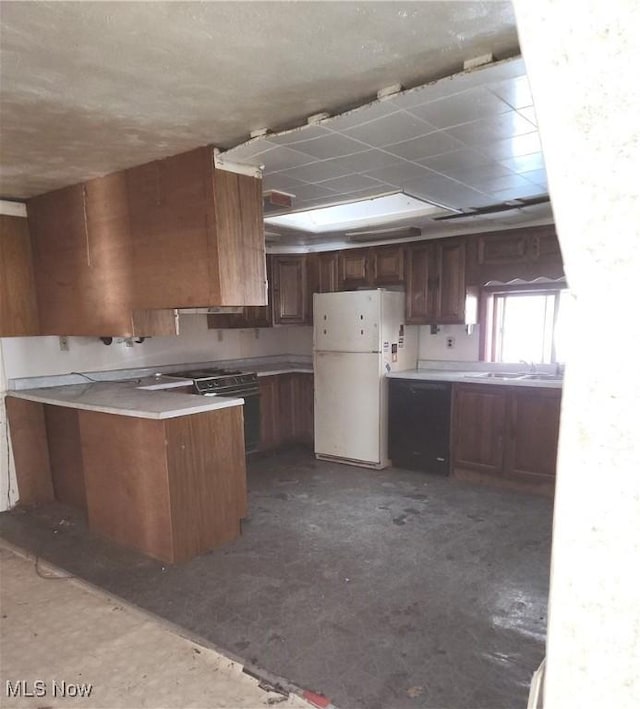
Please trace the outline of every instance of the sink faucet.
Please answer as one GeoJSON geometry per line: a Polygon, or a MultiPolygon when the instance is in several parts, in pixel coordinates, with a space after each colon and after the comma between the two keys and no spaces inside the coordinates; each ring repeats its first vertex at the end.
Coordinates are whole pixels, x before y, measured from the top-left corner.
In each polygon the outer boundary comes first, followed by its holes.
{"type": "Polygon", "coordinates": [[[518,362],[525,364],[528,368],[530,373],[534,373],[537,371],[535,363],[532,361],[530,362],[523,359],[522,359],[518,362]]]}

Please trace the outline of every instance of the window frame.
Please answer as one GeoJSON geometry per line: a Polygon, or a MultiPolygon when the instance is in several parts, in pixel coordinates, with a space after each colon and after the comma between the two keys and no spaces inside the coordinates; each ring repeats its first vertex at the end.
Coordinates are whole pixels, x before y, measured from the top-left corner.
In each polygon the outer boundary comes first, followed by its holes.
{"type": "MultiPolygon", "coordinates": [[[[496,296],[539,295],[555,296],[552,329],[555,333],[560,303],[560,293],[568,288],[565,279],[557,281],[542,283],[496,284],[482,286],[480,290],[479,307],[479,360],[485,362],[495,362],[497,339],[495,335],[496,331],[497,305],[496,296]]],[[[556,339],[552,336],[550,363],[557,364],[556,339]]]]}

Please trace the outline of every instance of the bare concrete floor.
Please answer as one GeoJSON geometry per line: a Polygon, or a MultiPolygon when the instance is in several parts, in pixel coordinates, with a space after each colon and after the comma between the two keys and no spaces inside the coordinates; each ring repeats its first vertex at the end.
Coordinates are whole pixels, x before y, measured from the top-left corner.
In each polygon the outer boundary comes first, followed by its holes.
{"type": "Polygon", "coordinates": [[[292,451],[251,463],[249,475],[249,516],[240,540],[185,564],[169,567],[90,535],[81,521],[59,506],[0,515],[0,535],[74,574],[196,634],[247,662],[328,697],[343,709],[400,709],[416,707],[459,709],[525,707],[530,678],[544,654],[552,505],[548,500],[463,484],[451,480],[398,469],[374,471],[316,461],[308,452],[292,451]]]}

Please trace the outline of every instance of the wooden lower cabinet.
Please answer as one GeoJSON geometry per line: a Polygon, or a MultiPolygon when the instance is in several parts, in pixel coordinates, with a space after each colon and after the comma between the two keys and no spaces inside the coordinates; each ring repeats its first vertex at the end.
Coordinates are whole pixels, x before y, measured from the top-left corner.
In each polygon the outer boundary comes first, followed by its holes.
{"type": "Polygon", "coordinates": [[[182,562],[236,538],[240,533],[240,521],[247,515],[243,411],[240,406],[167,419],[148,419],[54,406],[7,397],[7,404],[20,504],[40,504],[56,500],[86,510],[89,529],[114,541],[168,563],[182,562]]]}
{"type": "Polygon", "coordinates": [[[313,446],[313,375],[309,373],[290,373],[260,377],[261,441],[259,451],[272,451],[287,445],[300,444],[313,446]]]}
{"type": "Polygon", "coordinates": [[[516,387],[474,384],[456,384],[454,388],[452,445],[454,475],[459,478],[476,482],[500,481],[510,487],[543,494],[553,494],[554,489],[560,415],[561,390],[535,387],[516,387]]]}

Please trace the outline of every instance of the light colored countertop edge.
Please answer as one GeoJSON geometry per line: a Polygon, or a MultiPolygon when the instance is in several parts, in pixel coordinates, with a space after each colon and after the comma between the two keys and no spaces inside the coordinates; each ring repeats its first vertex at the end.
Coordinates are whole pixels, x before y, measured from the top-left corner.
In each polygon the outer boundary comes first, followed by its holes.
{"type": "Polygon", "coordinates": [[[483,377],[481,371],[455,371],[419,369],[387,373],[387,378],[397,379],[431,381],[446,381],[458,383],[487,385],[494,386],[507,386],[561,389],[563,384],[562,380],[524,379],[483,377]]]}
{"type": "Polygon", "coordinates": [[[7,396],[23,399],[39,403],[137,418],[156,419],[169,419],[243,405],[244,398],[211,397],[189,394],[163,393],[162,391],[146,391],[133,387],[126,390],[120,398],[115,390],[111,394],[112,403],[105,403],[99,398],[109,398],[109,394],[103,389],[98,396],[93,396],[89,393],[85,394],[85,400],[72,399],[64,389],[78,388],[74,385],[50,389],[21,390],[7,392],[7,396]]]}

